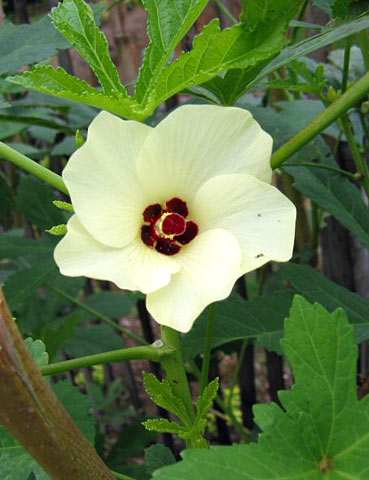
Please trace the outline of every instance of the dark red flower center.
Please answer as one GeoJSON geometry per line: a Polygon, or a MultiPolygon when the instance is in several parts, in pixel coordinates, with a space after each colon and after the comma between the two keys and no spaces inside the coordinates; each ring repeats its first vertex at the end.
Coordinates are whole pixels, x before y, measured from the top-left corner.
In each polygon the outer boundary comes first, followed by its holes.
{"type": "Polygon", "coordinates": [[[148,247],[157,249],[157,251],[166,255],[173,255],[179,252],[182,246],[188,244],[197,236],[199,229],[195,222],[186,220],[189,213],[186,202],[176,197],[166,202],[166,208],[163,209],[159,203],[147,206],[143,213],[144,224],[141,229],[141,239],[148,247]]]}

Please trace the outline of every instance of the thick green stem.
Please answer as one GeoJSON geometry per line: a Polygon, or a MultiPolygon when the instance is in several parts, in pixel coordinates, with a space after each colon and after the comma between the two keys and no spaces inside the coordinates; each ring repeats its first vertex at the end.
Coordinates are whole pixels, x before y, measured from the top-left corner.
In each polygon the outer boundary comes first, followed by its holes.
{"type": "Polygon", "coordinates": [[[194,421],[195,414],[192,397],[184,365],[181,336],[179,332],[167,326],[163,326],[161,330],[162,334],[162,339],[164,346],[175,351],[174,354],[167,356],[162,359],[162,364],[166,372],[168,380],[176,396],[182,400],[185,406],[190,419],[194,421]]]}
{"type": "Polygon", "coordinates": [[[0,157],[4,158],[4,159],[9,161],[44,181],[66,194],[68,194],[68,190],[63,181],[62,177],[46,168],[10,147],[2,142],[0,142],[0,157]]]}
{"type": "Polygon", "coordinates": [[[174,349],[164,346],[146,345],[148,346],[142,346],[116,350],[88,356],[77,358],[48,365],[41,368],[42,375],[54,375],[63,373],[72,370],[80,368],[86,368],[91,366],[109,363],[113,363],[132,360],[144,359],[156,362],[163,362],[166,357],[174,354],[174,349]]]}
{"type": "Polygon", "coordinates": [[[214,324],[215,320],[216,304],[211,304],[210,309],[207,327],[206,340],[205,350],[204,355],[200,379],[200,393],[201,395],[208,384],[211,353],[213,336],[214,324]]]}
{"type": "Polygon", "coordinates": [[[56,287],[50,284],[46,284],[47,287],[62,297],[73,303],[90,314],[95,318],[99,319],[105,323],[120,331],[129,337],[135,340],[143,345],[147,345],[149,343],[139,336],[130,331],[99,312],[73,297],[56,287]]]}
{"type": "Polygon", "coordinates": [[[354,84],[337,100],[333,103],[308,125],[280,148],[272,155],[271,161],[271,165],[273,169],[277,168],[285,162],[286,160],[314,138],[340,117],[360,100],[369,90],[369,71],[359,81],[354,84]]]}

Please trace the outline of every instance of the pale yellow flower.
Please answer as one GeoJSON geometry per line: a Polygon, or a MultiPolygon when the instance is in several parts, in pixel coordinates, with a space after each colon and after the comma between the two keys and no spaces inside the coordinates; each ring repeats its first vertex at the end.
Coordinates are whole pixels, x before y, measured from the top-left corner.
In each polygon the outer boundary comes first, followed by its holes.
{"type": "Polygon", "coordinates": [[[158,323],[186,332],[206,306],[229,295],[237,278],[271,260],[286,261],[292,256],[295,225],[295,206],[271,184],[270,158],[273,141],[246,110],[236,108],[204,105],[179,107],[154,128],[134,121],[125,121],[105,112],[100,113],[90,125],[86,143],[72,155],[63,173],[63,178],[70,193],[75,212],[68,224],[68,232],[55,249],[55,259],[62,273],[69,276],[84,276],[114,282],[119,288],[140,291],[147,294],[147,308],[158,323]]]}

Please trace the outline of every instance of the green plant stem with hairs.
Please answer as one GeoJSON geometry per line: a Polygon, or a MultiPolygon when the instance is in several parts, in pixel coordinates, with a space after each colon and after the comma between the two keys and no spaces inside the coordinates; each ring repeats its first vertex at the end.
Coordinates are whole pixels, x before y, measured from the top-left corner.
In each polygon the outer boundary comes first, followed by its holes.
{"type": "Polygon", "coordinates": [[[278,149],[272,156],[271,161],[271,165],[273,169],[277,168],[282,165],[285,161],[323,131],[363,98],[369,90],[369,71],[360,80],[355,83],[338,99],[328,107],[310,123],[303,129],[278,149]]]}
{"type": "Polygon", "coordinates": [[[54,363],[40,368],[43,375],[55,375],[64,373],[71,370],[109,363],[115,363],[124,361],[145,359],[155,362],[164,362],[166,357],[173,356],[175,353],[175,349],[164,346],[146,345],[148,346],[142,346],[116,350],[99,354],[91,355],[54,363]]]}
{"type": "Polygon", "coordinates": [[[68,191],[61,176],[53,172],[36,162],[0,141],[0,158],[7,160],[42,180],[48,183],[57,189],[66,194],[68,194],[68,191]]]}
{"type": "Polygon", "coordinates": [[[201,395],[209,382],[209,373],[211,354],[213,335],[214,326],[216,310],[216,305],[215,303],[210,306],[209,311],[209,315],[207,327],[206,339],[204,355],[201,372],[200,381],[200,393],[201,395]]]}

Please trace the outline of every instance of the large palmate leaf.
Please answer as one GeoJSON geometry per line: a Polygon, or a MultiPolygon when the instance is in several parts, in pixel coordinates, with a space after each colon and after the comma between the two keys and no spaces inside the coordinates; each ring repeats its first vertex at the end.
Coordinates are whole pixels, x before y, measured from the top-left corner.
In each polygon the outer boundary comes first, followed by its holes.
{"type": "Polygon", "coordinates": [[[140,71],[139,77],[136,86],[136,97],[139,103],[144,102],[151,89],[151,85],[158,73],[166,64],[171,54],[179,42],[191,27],[208,2],[207,0],[145,0],[144,6],[148,13],[148,32],[151,42],[145,53],[144,61],[140,71]]]}
{"type": "MultiPolygon", "coordinates": [[[[363,200],[359,189],[346,177],[340,174],[328,170],[317,168],[295,167],[287,169],[295,179],[294,187],[306,196],[311,199],[322,208],[333,215],[338,221],[354,234],[365,247],[369,250],[369,211],[367,206],[363,200]]],[[[325,160],[325,163],[336,166],[334,159],[330,161],[325,160]]]]}
{"type": "Polygon", "coordinates": [[[91,7],[83,0],[65,0],[52,10],[51,17],[56,28],[64,35],[86,60],[98,78],[104,90],[108,94],[122,96],[126,96],[127,92],[125,88],[121,83],[117,69],[111,59],[109,52],[109,46],[106,37],[98,27],[95,21],[91,7]]]}
{"type": "MultiPolygon", "coordinates": [[[[274,71],[287,64],[299,58],[338,41],[365,29],[369,28],[369,14],[350,21],[338,26],[330,27],[316,35],[303,40],[300,42],[284,48],[278,56],[270,62],[267,62],[259,71],[247,68],[246,70],[240,69],[227,71],[223,77],[215,77],[201,86],[205,90],[216,96],[217,101],[228,104],[233,104],[247,91],[257,84],[264,78],[274,71]]],[[[192,92],[197,94],[197,89],[192,92]]]]}
{"type": "MultiPolygon", "coordinates": [[[[28,453],[5,429],[0,426],[0,447],[1,469],[1,476],[2,480],[28,480],[30,475],[33,473],[36,480],[52,480],[28,453]]],[[[94,443],[95,433],[95,421],[89,411],[91,407],[90,401],[86,395],[81,394],[79,390],[68,381],[62,381],[55,384],[53,388],[54,391],[82,432],[91,443],[94,443]]],[[[45,345],[39,340],[33,341],[30,337],[26,341],[27,347],[33,358],[40,368],[48,363],[48,356],[45,349],[45,345]]]]}
{"type": "Polygon", "coordinates": [[[348,324],[343,309],[330,314],[319,304],[312,305],[297,296],[285,325],[286,337],[283,343],[286,354],[293,369],[295,384],[291,390],[278,393],[284,410],[275,404],[255,406],[256,421],[262,430],[258,443],[228,447],[215,447],[208,450],[184,451],[182,462],[156,471],[154,477],[161,480],[191,480],[196,477],[205,480],[215,480],[227,478],[234,480],[342,480],[346,479],[365,480],[368,476],[369,469],[366,452],[369,447],[369,397],[358,402],[356,388],[356,365],[358,353],[354,340],[353,329],[348,324]]]}

